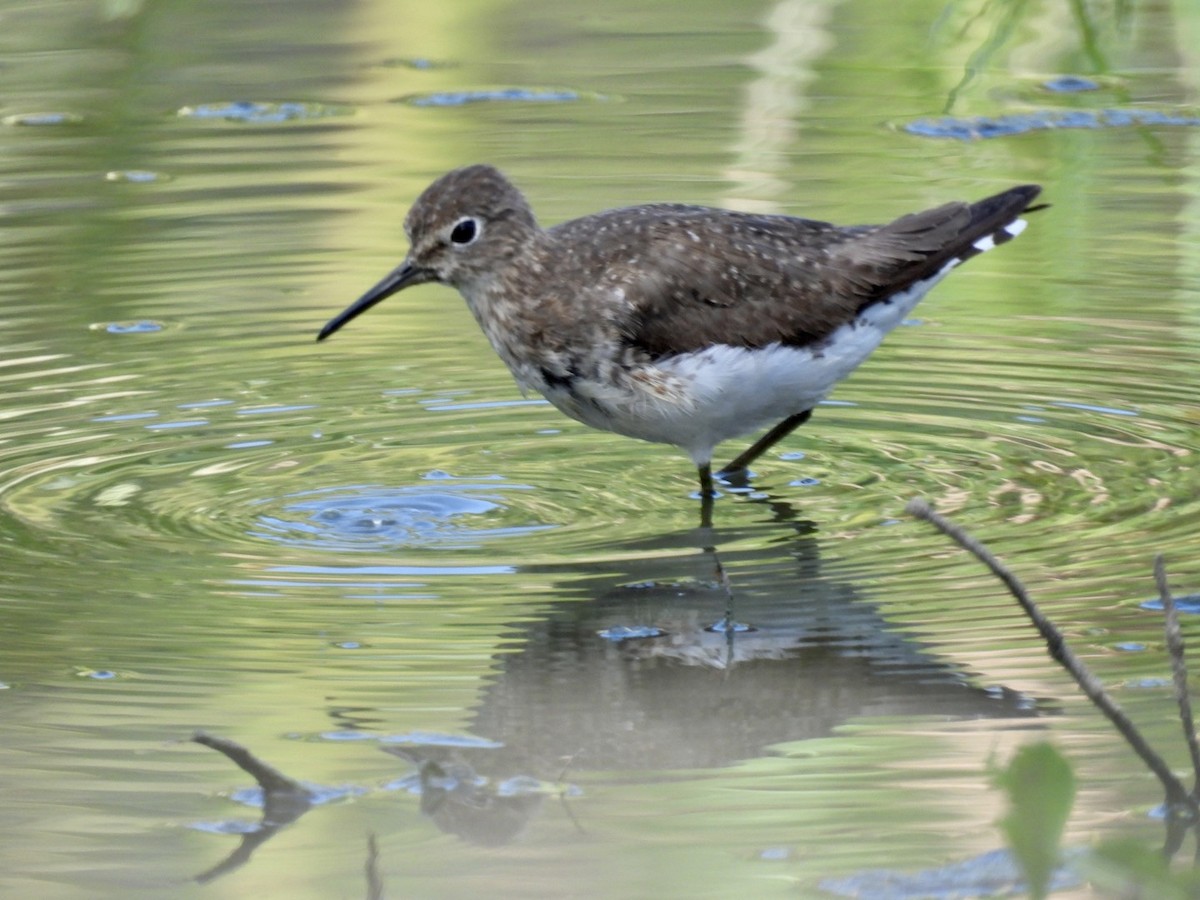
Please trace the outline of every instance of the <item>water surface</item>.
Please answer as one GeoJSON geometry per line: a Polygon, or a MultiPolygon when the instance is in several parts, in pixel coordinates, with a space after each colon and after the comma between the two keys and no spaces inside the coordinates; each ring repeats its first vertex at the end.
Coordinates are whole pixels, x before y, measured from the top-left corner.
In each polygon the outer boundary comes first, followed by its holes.
{"type": "Polygon", "coordinates": [[[1156,842],[1156,785],[1052,663],[999,585],[902,509],[916,495],[936,503],[1004,556],[1172,762],[1183,767],[1150,579],[1152,555],[1162,551],[1180,593],[1200,590],[1195,547],[1200,370],[1200,128],[1162,118],[1196,115],[1200,19],[1189,5],[1129,6],[1124,20],[1078,21],[1059,4],[483,4],[128,4],[72,1],[50,5],[0,4],[0,325],[0,698],[6,806],[0,892],[11,896],[360,896],[373,833],[378,874],[391,893],[421,896],[811,896],[823,880],[873,867],[932,868],[999,847],[987,764],[1028,740],[1051,737],[1075,764],[1081,791],[1067,839],[1076,845],[1125,834],[1156,842]],[[679,452],[591,432],[517,390],[454,292],[432,286],[404,293],[319,346],[316,330],[401,258],[406,205],[440,172],[476,160],[496,163],[526,190],[546,225],[612,205],[670,199],[863,223],[1022,182],[1041,182],[1053,207],[1032,217],[1027,235],[958,271],[781,450],[760,461],[749,489],[718,501],[716,544],[734,591],[732,610],[695,528],[694,470],[679,452]],[[224,865],[259,819],[249,776],[188,736],[199,729],[237,741],[319,792],[320,804],[224,865]],[[1030,128],[963,141],[924,135],[911,122],[1027,116],[1043,124],[1070,112],[1146,112],[1091,128],[1030,128]],[[1056,90],[1065,76],[1090,79],[1088,91],[1056,90]]]}

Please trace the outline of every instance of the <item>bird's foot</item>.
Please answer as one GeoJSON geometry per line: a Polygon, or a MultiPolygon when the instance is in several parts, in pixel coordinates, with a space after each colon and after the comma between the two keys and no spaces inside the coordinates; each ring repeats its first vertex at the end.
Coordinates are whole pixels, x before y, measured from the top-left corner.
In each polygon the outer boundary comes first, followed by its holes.
{"type": "Polygon", "coordinates": [[[732,488],[748,488],[753,474],[748,468],[742,467],[735,468],[727,467],[718,471],[714,477],[723,484],[732,488]]]}

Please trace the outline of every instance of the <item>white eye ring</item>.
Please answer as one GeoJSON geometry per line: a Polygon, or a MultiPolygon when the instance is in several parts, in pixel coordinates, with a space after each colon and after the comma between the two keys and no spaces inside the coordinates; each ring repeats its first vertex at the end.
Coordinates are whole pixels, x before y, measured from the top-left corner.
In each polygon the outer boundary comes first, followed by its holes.
{"type": "Polygon", "coordinates": [[[468,216],[458,220],[451,229],[449,237],[452,244],[459,246],[466,246],[476,241],[482,232],[482,224],[478,219],[468,216]]]}

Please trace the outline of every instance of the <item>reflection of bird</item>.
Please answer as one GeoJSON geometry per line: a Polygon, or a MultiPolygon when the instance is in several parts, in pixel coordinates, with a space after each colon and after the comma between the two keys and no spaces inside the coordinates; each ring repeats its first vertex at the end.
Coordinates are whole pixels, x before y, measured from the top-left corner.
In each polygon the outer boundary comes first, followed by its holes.
{"type": "Polygon", "coordinates": [[[771,424],[775,426],[720,472],[739,472],[809,417],[815,405],[864,360],[913,307],[954,266],[1019,234],[1038,186],[1019,186],[975,203],[950,203],[877,226],[838,227],[824,222],[675,204],[655,204],[600,212],[543,230],[521,192],[493,167],[476,164],[444,175],[422,193],[404,220],[411,248],[405,261],[320,331],[319,341],[388,296],[413,285],[436,281],[458,288],[491,343],[524,390],[536,390],[567,415],[593,427],[684,448],[698,467],[703,496],[712,494],[711,458],[716,444],[771,424]]]}
{"type": "Polygon", "coordinates": [[[441,748],[421,748],[393,745],[382,747],[385,751],[413,763],[417,768],[421,812],[429,816],[441,831],[459,836],[470,843],[485,846],[501,846],[515,839],[540,807],[544,793],[540,782],[531,778],[513,778],[499,785],[479,774],[467,763],[441,748]]]}

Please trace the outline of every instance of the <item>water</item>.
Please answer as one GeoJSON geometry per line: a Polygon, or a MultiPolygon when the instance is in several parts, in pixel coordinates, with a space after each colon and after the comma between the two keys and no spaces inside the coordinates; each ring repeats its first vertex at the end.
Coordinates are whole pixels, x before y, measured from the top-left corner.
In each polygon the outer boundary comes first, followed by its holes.
{"type": "Polygon", "coordinates": [[[51,898],[200,895],[199,876],[222,896],[352,897],[366,892],[367,835],[376,835],[378,877],[398,896],[810,896],[820,880],[882,866],[933,867],[995,849],[1001,804],[985,771],[1023,741],[1050,736],[1076,765],[1081,793],[1067,839],[1077,845],[1122,833],[1155,842],[1156,785],[1054,666],[999,585],[902,508],[913,495],[933,500],[1007,559],[1171,762],[1183,767],[1149,570],[1162,551],[1179,593],[1196,592],[1200,197],[1197,128],[1164,119],[1196,114],[1200,20],[1188,5],[1131,7],[1132,21],[1068,19],[1057,4],[646,5],[310,3],[283,6],[78,3],[0,6],[0,326],[0,672],[5,815],[0,894],[51,898]],[[717,502],[718,548],[737,597],[732,613],[695,532],[694,471],[678,452],[591,432],[518,392],[454,293],[434,286],[403,293],[321,346],[315,331],[401,258],[406,204],[442,170],[486,159],[525,188],[545,224],[620,203],[676,199],[861,222],[1030,180],[1045,183],[1050,203],[1020,240],[958,271],[778,453],[760,461],[750,489],[717,502]],[[259,818],[249,775],[189,737],[197,728],[236,741],[319,793],[315,806],[220,869],[259,818]],[[964,142],[912,133],[910,122],[1024,115],[1028,129],[964,142]],[[1056,115],[1091,111],[1104,127],[1047,128],[1056,115]],[[1096,89],[1059,91],[1053,77],[1089,78],[1096,89]],[[1111,119],[1112,109],[1148,111],[1131,123],[1111,119]]]}

